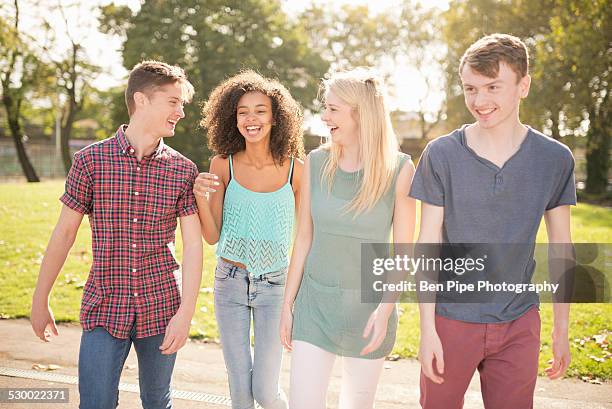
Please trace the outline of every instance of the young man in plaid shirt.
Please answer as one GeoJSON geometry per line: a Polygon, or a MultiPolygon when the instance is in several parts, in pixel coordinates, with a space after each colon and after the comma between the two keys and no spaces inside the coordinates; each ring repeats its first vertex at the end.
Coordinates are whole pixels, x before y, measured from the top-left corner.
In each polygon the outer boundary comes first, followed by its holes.
{"type": "Polygon", "coordinates": [[[131,71],[125,96],[130,118],[129,125],[120,126],[114,137],[93,144],[76,153],[61,200],[63,207],[56,227],[52,234],[41,267],[32,305],[31,322],[37,336],[47,342],[58,333],[49,304],[49,294],[71,248],[84,214],[89,216],[92,233],[93,263],[84,288],[80,318],[83,329],[79,357],[79,380],[80,408],[115,408],[118,403],[118,386],[121,372],[132,343],[138,355],[141,398],[144,409],[171,408],[170,383],[177,351],[186,343],[200,285],[202,266],[202,247],[200,226],[192,186],[198,172],[195,164],[164,143],[163,138],[173,136],[177,122],[184,117],[183,105],[193,97],[193,88],[181,68],[154,61],[144,61],[131,71]],[[183,244],[183,260],[182,273],[174,257],[174,246],[177,217],[180,221],[183,244]]]}

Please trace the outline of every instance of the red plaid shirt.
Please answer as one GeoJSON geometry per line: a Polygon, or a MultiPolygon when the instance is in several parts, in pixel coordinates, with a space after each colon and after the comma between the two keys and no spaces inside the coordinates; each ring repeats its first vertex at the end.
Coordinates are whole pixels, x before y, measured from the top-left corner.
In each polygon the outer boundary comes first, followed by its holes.
{"type": "Polygon", "coordinates": [[[69,208],[89,216],[92,233],[93,265],[84,287],[80,318],[84,331],[103,326],[113,337],[126,339],[135,324],[137,338],[161,334],[180,306],[181,294],[180,268],[174,256],[174,246],[177,217],[198,213],[192,187],[198,172],[195,164],[161,141],[155,152],[139,162],[125,135],[123,125],[113,137],[88,146],[75,154],[74,161],[66,180],[66,189],[60,200],[69,208]]]}

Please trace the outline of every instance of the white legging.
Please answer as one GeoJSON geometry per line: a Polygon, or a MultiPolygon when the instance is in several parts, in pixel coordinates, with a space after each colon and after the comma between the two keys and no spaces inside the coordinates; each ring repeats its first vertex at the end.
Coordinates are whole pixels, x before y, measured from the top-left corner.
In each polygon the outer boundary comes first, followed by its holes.
{"type": "MultiPolygon", "coordinates": [[[[326,396],[332,369],[336,355],[306,342],[294,340],[291,360],[289,409],[326,409],[326,396]]],[[[376,360],[347,357],[342,357],[342,378],[339,405],[339,409],[373,409],[376,390],[384,362],[384,357],[376,360]]]]}

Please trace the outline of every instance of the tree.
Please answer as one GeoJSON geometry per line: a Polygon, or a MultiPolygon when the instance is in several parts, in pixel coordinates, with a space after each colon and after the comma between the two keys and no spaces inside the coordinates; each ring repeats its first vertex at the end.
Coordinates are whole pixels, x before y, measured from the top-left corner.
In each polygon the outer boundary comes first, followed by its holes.
{"type": "Polygon", "coordinates": [[[586,192],[597,194],[605,193],[608,183],[612,127],[612,109],[609,97],[612,72],[612,9],[606,0],[557,0],[555,8],[550,20],[550,33],[540,42],[538,56],[544,69],[557,68],[558,72],[564,73],[563,88],[567,101],[562,110],[565,123],[571,128],[579,128],[585,120],[589,122],[586,134],[586,192]]]}
{"type": "Polygon", "coordinates": [[[470,44],[485,34],[500,32],[513,34],[524,40],[530,51],[532,85],[529,97],[522,103],[521,114],[522,120],[548,133],[556,139],[573,141],[570,137],[586,135],[587,191],[593,193],[605,193],[609,168],[610,124],[609,88],[611,67],[611,29],[610,24],[611,10],[606,0],[549,0],[501,2],[490,0],[454,0],[443,16],[444,26],[443,37],[447,45],[449,65],[446,70],[448,116],[454,126],[471,120],[463,104],[457,69],[460,57],[470,44]]]}
{"type": "Polygon", "coordinates": [[[14,9],[10,16],[0,16],[0,83],[2,87],[2,102],[6,111],[8,125],[16,147],[17,155],[25,176],[28,182],[39,182],[39,178],[28,156],[23,142],[24,136],[22,126],[23,119],[22,112],[23,106],[29,93],[32,93],[40,78],[47,75],[47,69],[28,45],[31,39],[27,39],[24,34],[19,32],[20,12],[18,0],[14,0],[14,9]],[[13,24],[9,23],[12,16],[13,24]]]}
{"type": "MultiPolygon", "coordinates": [[[[96,74],[100,71],[100,67],[89,62],[80,43],[70,31],[70,24],[60,1],[57,8],[64,22],[66,35],[69,41],[70,46],[63,58],[51,58],[57,77],[57,85],[66,97],[66,101],[61,110],[60,144],[62,161],[67,175],[72,165],[72,156],[69,145],[74,123],[79,113],[83,108],[87,93],[91,90],[90,83],[96,74]]],[[[50,24],[46,21],[45,25],[50,28],[50,24]]]]}
{"type": "Polygon", "coordinates": [[[399,27],[399,15],[395,13],[390,13],[371,14],[367,5],[343,5],[338,12],[330,12],[329,7],[318,4],[312,4],[298,17],[308,35],[310,47],[330,63],[330,67],[332,71],[349,69],[361,66],[377,67],[382,68],[382,59],[387,58],[393,58],[398,45],[399,27]]]}
{"type": "Polygon", "coordinates": [[[442,90],[440,78],[432,75],[441,64],[444,53],[444,44],[438,33],[437,21],[439,12],[436,8],[425,8],[418,1],[406,0],[400,8],[386,10],[377,14],[372,14],[367,5],[342,5],[338,12],[329,13],[329,7],[313,4],[299,16],[309,35],[311,47],[329,62],[332,70],[342,70],[362,66],[368,66],[378,68],[382,75],[388,78],[398,64],[405,65],[407,70],[414,69],[425,85],[425,90],[420,99],[416,111],[421,137],[425,138],[444,118],[444,106],[431,107],[431,99],[442,90]]]}
{"type": "Polygon", "coordinates": [[[120,86],[102,90],[91,88],[88,89],[87,96],[84,100],[82,109],[79,114],[78,119],[84,119],[86,118],[95,120],[98,125],[95,134],[96,139],[100,140],[111,137],[118,128],[118,124],[128,123],[127,112],[123,112],[125,107],[124,98],[125,87],[120,86]]]}
{"type": "MultiPolygon", "coordinates": [[[[494,0],[455,0],[450,2],[448,10],[442,14],[442,36],[447,47],[446,64],[445,68],[446,76],[447,114],[451,126],[455,127],[473,120],[463,101],[463,93],[458,72],[459,61],[466,49],[475,41],[484,35],[499,32],[512,34],[524,39],[531,37],[546,27],[547,21],[543,21],[538,17],[549,13],[537,13],[535,3],[544,3],[545,0],[531,2],[530,14],[524,15],[520,14],[526,11],[518,6],[519,2],[501,2],[494,0]]],[[[523,109],[522,114],[529,114],[530,110],[523,109]]],[[[540,124],[526,120],[536,126],[540,124]]],[[[527,41],[528,47],[533,43],[527,41]]]]}
{"type": "Polygon", "coordinates": [[[431,99],[435,97],[435,94],[443,90],[445,79],[443,74],[446,58],[445,45],[440,34],[440,11],[435,8],[424,8],[421,3],[410,0],[406,0],[403,5],[400,19],[401,23],[399,35],[400,41],[398,53],[406,58],[410,64],[415,69],[425,86],[425,91],[419,99],[418,108],[414,111],[418,118],[421,139],[427,138],[432,130],[445,119],[445,109],[444,102],[436,109],[431,107],[431,99]],[[442,78],[436,76],[438,68],[442,78]]]}
{"type": "Polygon", "coordinates": [[[180,122],[175,136],[168,142],[182,151],[197,163],[204,163],[209,154],[200,135],[204,134],[198,127],[199,118],[198,105],[219,82],[245,68],[255,69],[264,75],[278,78],[306,108],[312,106],[317,94],[318,82],[328,68],[328,64],[308,46],[306,29],[298,22],[289,20],[281,8],[280,1],[249,0],[237,1],[186,0],[146,1],[137,14],[132,16],[124,7],[107,7],[102,10],[101,26],[103,30],[117,34],[126,33],[123,52],[124,66],[129,70],[142,59],[159,59],[172,64],[177,64],[185,69],[196,90],[195,103],[186,106],[186,118],[180,122]]]}

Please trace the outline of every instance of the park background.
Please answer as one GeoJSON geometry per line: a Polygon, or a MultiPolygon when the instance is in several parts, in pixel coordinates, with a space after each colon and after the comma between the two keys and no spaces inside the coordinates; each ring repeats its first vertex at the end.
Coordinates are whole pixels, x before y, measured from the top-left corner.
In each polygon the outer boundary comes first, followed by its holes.
{"type": "MultiPolygon", "coordinates": [[[[196,89],[194,102],[186,107],[186,117],[178,124],[176,135],[166,141],[192,159],[204,171],[212,154],[206,148],[206,131],[198,126],[201,104],[215,85],[244,68],[252,68],[285,84],[304,107],[306,120],[305,142],[309,150],[317,146],[326,132],[318,116],[321,107],[317,97],[320,80],[333,71],[358,66],[375,66],[387,80],[393,109],[392,120],[403,150],[411,154],[416,164],[426,142],[472,120],[464,105],[457,70],[459,58],[468,45],[486,33],[505,32],[520,36],[529,47],[532,79],[531,93],[521,106],[521,120],[569,146],[575,155],[579,205],[572,209],[572,230],[574,242],[607,243],[612,239],[612,187],[610,181],[610,138],[612,123],[609,87],[612,68],[612,8],[607,0],[553,0],[513,1],[467,0],[422,2],[414,1],[320,1],[310,2],[267,0],[215,1],[199,0],[109,1],[8,0],[0,3],[0,81],[2,96],[0,122],[0,318],[9,319],[29,316],[31,297],[45,246],[59,214],[63,181],[75,151],[92,142],[111,136],[119,124],[128,122],[123,93],[127,71],[140,60],[154,58],[183,66],[196,89]]],[[[573,361],[567,375],[593,383],[612,380],[612,354],[608,349],[612,316],[610,304],[581,304],[572,306],[570,332],[573,361]]],[[[77,321],[81,293],[91,262],[91,232],[86,219],[50,298],[57,321],[77,321]]],[[[218,342],[212,300],[214,248],[205,244],[204,276],[191,336],[209,342],[218,342]]],[[[398,339],[391,359],[416,357],[419,333],[417,305],[402,303],[398,339]]],[[[552,306],[544,304],[542,308],[542,336],[541,371],[551,356],[552,306]]],[[[539,243],[547,240],[543,227],[538,234],[539,243]]]]}

